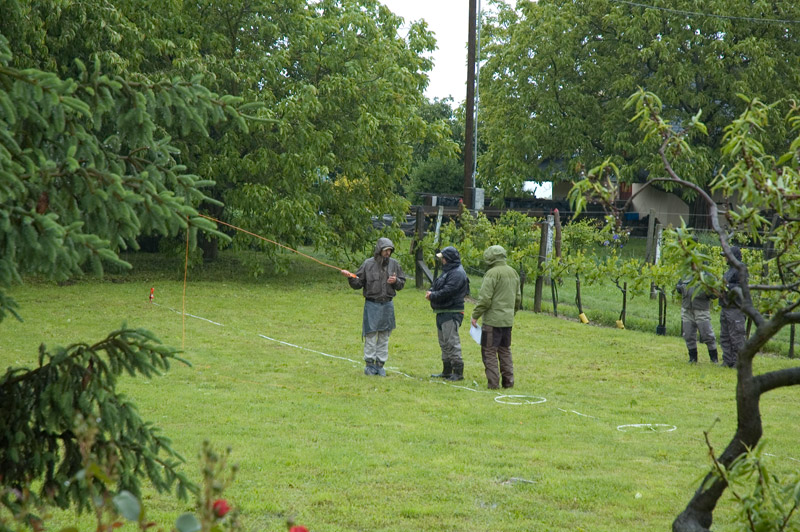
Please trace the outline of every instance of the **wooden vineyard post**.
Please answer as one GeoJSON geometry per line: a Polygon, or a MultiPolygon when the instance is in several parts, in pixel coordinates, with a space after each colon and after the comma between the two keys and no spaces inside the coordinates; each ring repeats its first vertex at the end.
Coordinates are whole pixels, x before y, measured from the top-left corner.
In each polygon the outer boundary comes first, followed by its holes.
{"type": "Polygon", "coordinates": [[[534,305],[534,312],[541,312],[542,290],[545,276],[542,271],[546,256],[549,228],[549,224],[545,221],[540,224],[541,230],[541,234],[537,267],[537,275],[535,284],[534,305]]]}

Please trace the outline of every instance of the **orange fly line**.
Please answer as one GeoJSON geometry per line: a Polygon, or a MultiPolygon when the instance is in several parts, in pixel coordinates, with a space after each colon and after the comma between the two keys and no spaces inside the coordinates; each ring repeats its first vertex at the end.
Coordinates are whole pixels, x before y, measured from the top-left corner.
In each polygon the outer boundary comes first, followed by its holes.
{"type": "MultiPolygon", "coordinates": [[[[207,219],[216,223],[230,227],[236,230],[273,244],[302,256],[327,267],[335,269],[340,272],[344,271],[341,268],[324,262],[316,258],[285,245],[241,228],[206,215],[198,213],[196,215],[207,219]]],[[[183,328],[182,349],[185,349],[185,317],[186,295],[186,288],[188,267],[189,245],[189,232],[187,228],[186,251],[184,276],[183,295],[183,328]]],[[[356,277],[352,273],[351,277],[356,277]]]]}

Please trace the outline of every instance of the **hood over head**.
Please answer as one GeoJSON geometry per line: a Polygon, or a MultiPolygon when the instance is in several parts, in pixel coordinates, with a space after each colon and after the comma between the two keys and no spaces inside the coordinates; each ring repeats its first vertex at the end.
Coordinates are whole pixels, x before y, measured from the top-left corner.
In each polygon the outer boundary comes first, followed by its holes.
{"type": "Polygon", "coordinates": [[[441,250],[441,251],[437,256],[443,257],[449,263],[453,263],[455,264],[460,263],[460,254],[453,246],[448,246],[441,250]]]}
{"type": "Polygon", "coordinates": [[[498,245],[493,245],[486,249],[483,256],[484,260],[489,267],[493,266],[500,262],[505,262],[507,256],[506,251],[502,246],[498,245]]]}
{"type": "Polygon", "coordinates": [[[374,254],[376,258],[380,256],[382,251],[387,248],[391,248],[393,253],[395,248],[391,240],[385,237],[382,237],[378,239],[375,247],[374,254]]]}

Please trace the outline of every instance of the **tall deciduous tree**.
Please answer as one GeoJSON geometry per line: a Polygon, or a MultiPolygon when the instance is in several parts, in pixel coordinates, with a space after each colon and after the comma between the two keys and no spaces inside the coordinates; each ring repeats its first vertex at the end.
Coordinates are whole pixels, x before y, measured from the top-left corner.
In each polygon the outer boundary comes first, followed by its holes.
{"type": "MultiPolygon", "coordinates": [[[[209,141],[196,145],[203,174],[213,175],[218,184],[214,194],[228,206],[223,214],[229,222],[294,246],[308,241],[332,249],[359,250],[372,230],[370,217],[384,213],[403,214],[408,204],[397,192],[412,163],[412,148],[421,141],[445,144],[449,135],[444,121],[425,122],[417,110],[426,103],[422,93],[432,64],[422,54],[434,48],[434,39],[423,22],[414,22],[402,30],[406,37],[397,35],[404,21],[375,0],[326,0],[311,3],[300,0],[277,2],[242,0],[222,4],[206,1],[183,4],[182,31],[194,39],[218,90],[265,104],[273,121],[254,126],[246,136],[231,130],[216,130],[209,141]]],[[[251,238],[239,243],[252,246],[251,238]]]]}
{"type": "MultiPolygon", "coordinates": [[[[141,0],[66,2],[37,0],[14,3],[13,15],[0,22],[0,30],[14,35],[12,47],[25,66],[47,68],[74,76],[74,57],[85,59],[96,50],[113,71],[148,80],[201,77],[203,84],[218,93],[234,95],[266,108],[245,134],[223,123],[209,128],[208,135],[187,135],[179,118],[166,114],[164,125],[181,149],[188,169],[215,182],[208,195],[228,207],[202,205],[214,216],[292,246],[310,242],[335,250],[360,249],[372,229],[369,217],[385,213],[402,214],[408,204],[397,192],[411,165],[413,147],[422,141],[448,146],[449,132],[444,121],[426,122],[419,114],[431,61],[423,56],[436,45],[423,21],[408,24],[376,0],[269,1],[253,0],[148,3],[141,0]]],[[[263,244],[247,238],[235,242],[243,246],[263,244]]],[[[277,248],[266,244],[265,254],[272,257],[277,248]]]]}
{"type": "MultiPolygon", "coordinates": [[[[423,23],[413,23],[406,38],[397,37],[401,20],[374,0],[187,2],[131,0],[7,0],[0,16],[0,319],[18,311],[7,289],[29,272],[59,281],[108,264],[126,267],[117,252],[136,246],[140,235],[189,233],[193,241],[199,228],[223,238],[212,223],[198,215],[198,206],[221,206],[220,199],[231,202],[226,219],[293,244],[309,239],[350,248],[361,246],[372,213],[402,211],[406,203],[394,191],[409,165],[412,147],[418,139],[443,137],[444,125],[427,125],[416,113],[431,63],[419,55],[434,44],[423,23]]],[[[189,485],[175,468],[178,458],[155,428],[139,419],[134,408],[114,388],[120,373],[149,375],[166,369],[177,354],[146,332],[125,327],[100,340],[50,350],[42,345],[36,369],[12,368],[0,377],[0,483],[0,504],[15,515],[20,509],[16,488],[39,487],[41,496],[60,506],[83,504],[96,494],[75,482],[86,449],[119,480],[120,486],[135,492],[141,477],[148,477],[159,490],[189,485]]]]}
{"type": "MultiPolygon", "coordinates": [[[[648,7],[607,0],[544,0],[537,2],[518,2],[516,11],[500,2],[498,14],[484,26],[486,60],[481,77],[482,135],[490,147],[480,161],[480,173],[487,187],[508,194],[520,188],[524,180],[568,179],[608,157],[621,168],[621,179],[642,181],[650,174],[664,175],[658,158],[642,145],[623,107],[626,98],[639,87],[660,95],[664,104],[663,119],[680,130],[702,109],[709,135],[694,137],[693,159],[679,162],[676,169],[705,188],[721,163],[719,153],[726,125],[745,108],[735,94],[744,93],[769,101],[796,96],[800,85],[800,24],[800,7],[790,2],[703,2],[684,0],[648,7]]],[[[698,197],[693,191],[686,191],[687,198],[698,197]]]]}
{"type": "MultiPolygon", "coordinates": [[[[711,215],[712,224],[728,262],[739,270],[740,279],[748,279],[748,265],[737,259],[731,250],[730,233],[757,243],[768,242],[772,251],[764,257],[765,270],[759,283],[753,283],[754,277],[730,295],[720,283],[710,284],[710,276],[701,275],[703,264],[709,258],[687,234],[685,227],[679,230],[673,256],[679,257],[680,276],[692,275],[695,282],[736,303],[755,325],[755,329],[738,353],[736,399],[738,427],[717,462],[727,469],[749,449],[755,448],[763,433],[760,405],[763,395],[778,388],[800,384],[800,366],[761,374],[754,373],[754,359],[761,348],[785,326],[800,323],[800,172],[800,109],[795,101],[782,107],[787,122],[775,128],[769,120],[773,108],[755,99],[739,98],[746,109],[724,127],[720,157],[727,167],[714,178],[707,192],[695,176],[681,176],[676,170],[678,160],[694,159],[694,151],[687,139],[689,131],[676,129],[663,115],[664,105],[656,95],[640,90],[627,101],[635,108],[634,122],[641,129],[645,139],[644,145],[653,149],[653,140],[660,142],[657,152],[666,176],[648,179],[646,186],[662,182],[694,191],[706,205],[711,215]],[[738,207],[719,210],[710,193],[716,191],[741,199],[738,207]],[[774,156],[765,147],[768,143],[786,146],[774,156]],[[725,227],[719,222],[720,215],[726,222],[725,227]],[[773,222],[765,217],[774,215],[773,222]]],[[[727,480],[715,470],[707,475],[684,510],[673,523],[674,532],[707,531],[711,525],[714,511],[727,486],[727,480]]],[[[610,159],[588,172],[588,177],[574,186],[571,196],[577,211],[583,207],[587,198],[599,200],[615,213],[615,187],[605,178],[617,170],[610,159]]],[[[697,119],[687,125],[701,134],[705,134],[706,126],[697,119]]],[[[784,516],[787,522],[792,516],[793,508],[784,516]]],[[[747,530],[763,530],[751,523],[747,530]]]]}
{"type": "Polygon", "coordinates": [[[457,148],[464,145],[464,126],[463,121],[452,107],[452,98],[446,98],[442,100],[436,98],[432,101],[427,101],[419,107],[418,114],[431,128],[443,123],[448,127],[447,135],[450,141],[449,145],[445,145],[437,138],[426,138],[416,144],[413,150],[413,160],[408,180],[404,187],[405,196],[412,201],[420,201],[419,193],[458,194],[463,193],[463,152],[456,153],[457,148]]]}

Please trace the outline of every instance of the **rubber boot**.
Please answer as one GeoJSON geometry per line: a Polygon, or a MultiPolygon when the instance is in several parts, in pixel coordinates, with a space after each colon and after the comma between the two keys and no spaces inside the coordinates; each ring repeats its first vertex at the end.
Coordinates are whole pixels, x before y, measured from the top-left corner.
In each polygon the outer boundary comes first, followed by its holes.
{"type": "Polygon", "coordinates": [[[364,374],[367,375],[377,375],[378,373],[377,369],[375,365],[375,361],[371,359],[366,359],[365,361],[366,365],[364,370],[364,374]]]}
{"type": "Polygon", "coordinates": [[[689,363],[693,363],[692,364],[697,363],[697,358],[698,352],[696,348],[694,349],[690,349],[689,352],[689,363]]]}
{"type": "Polygon", "coordinates": [[[463,374],[463,362],[453,362],[452,365],[452,372],[447,379],[449,381],[460,381],[464,379],[463,374]]]}
{"type": "Polygon", "coordinates": [[[716,364],[718,364],[718,350],[716,349],[712,349],[714,350],[709,350],[709,355],[711,363],[716,364]]]}
{"type": "Polygon", "coordinates": [[[437,374],[431,374],[431,378],[439,378],[448,379],[451,375],[452,371],[451,362],[448,360],[443,360],[443,369],[441,373],[437,374]]]}
{"type": "Polygon", "coordinates": [[[384,377],[386,376],[386,372],[384,368],[384,363],[380,361],[376,361],[375,366],[376,373],[374,373],[378,376],[384,377]]]}

